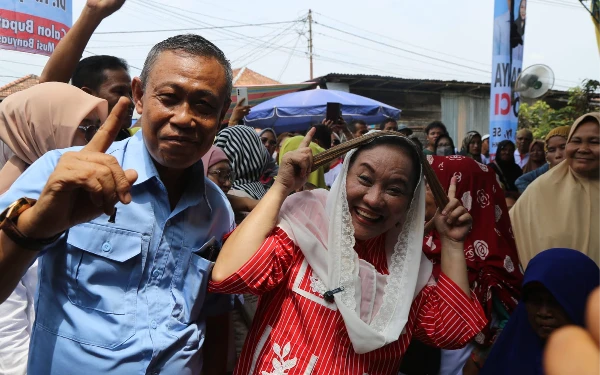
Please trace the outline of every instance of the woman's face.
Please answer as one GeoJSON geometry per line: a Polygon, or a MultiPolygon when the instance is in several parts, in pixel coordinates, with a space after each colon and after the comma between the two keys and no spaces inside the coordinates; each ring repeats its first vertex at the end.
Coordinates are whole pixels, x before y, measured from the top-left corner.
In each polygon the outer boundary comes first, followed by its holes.
{"type": "Polygon", "coordinates": [[[89,114],[83,119],[75,133],[72,146],[83,146],[87,144],[95,134],[101,125],[100,119],[96,111],[89,114]]]}
{"type": "Polygon", "coordinates": [[[359,240],[365,240],[379,236],[397,225],[403,225],[409,207],[411,202],[416,183],[413,176],[414,167],[408,151],[392,145],[381,145],[370,149],[360,152],[349,169],[346,181],[347,200],[355,232],[355,238],[359,240]]]}
{"type": "Polygon", "coordinates": [[[565,148],[566,156],[570,166],[576,173],[590,177],[598,177],[600,164],[599,161],[600,157],[600,129],[599,125],[591,121],[587,121],[578,126],[565,148]]]}
{"type": "Polygon", "coordinates": [[[521,0],[519,12],[520,14],[520,18],[523,20],[525,20],[526,16],[526,0],[521,0]]]}
{"type": "Polygon", "coordinates": [[[564,159],[566,143],[566,138],[559,136],[554,136],[547,141],[547,148],[548,150],[546,154],[546,159],[550,166],[552,168],[560,163],[564,159]]]}
{"type": "Polygon", "coordinates": [[[229,161],[221,161],[209,167],[208,172],[208,178],[218,186],[219,186],[226,195],[231,188],[232,184],[232,172],[229,161]]]}
{"type": "Polygon", "coordinates": [[[550,335],[555,330],[570,323],[570,320],[566,312],[550,292],[539,282],[534,282],[526,285],[523,292],[526,310],[527,310],[528,320],[533,330],[542,340],[546,340],[550,335]]]}
{"type": "Polygon", "coordinates": [[[260,136],[261,141],[268,151],[269,155],[273,155],[276,149],[277,144],[277,140],[274,134],[270,131],[266,131],[260,136]]]}
{"type": "Polygon", "coordinates": [[[513,145],[506,145],[500,152],[500,159],[503,161],[509,161],[511,160],[511,156],[514,154],[515,148],[513,145]]]}
{"type": "Polygon", "coordinates": [[[469,151],[468,149],[469,154],[474,155],[480,155],[481,153],[481,145],[482,141],[480,136],[477,135],[473,137],[472,138],[469,144],[469,151]]]}
{"type": "Polygon", "coordinates": [[[453,151],[454,151],[453,148],[451,140],[447,137],[442,136],[444,137],[440,138],[439,137],[439,141],[437,145],[436,151],[436,155],[441,156],[447,156],[452,155],[453,151]]]}
{"type": "Polygon", "coordinates": [[[542,143],[538,142],[536,143],[535,143],[531,150],[530,155],[530,159],[535,162],[539,163],[543,163],[545,159],[544,147],[542,143]]]}

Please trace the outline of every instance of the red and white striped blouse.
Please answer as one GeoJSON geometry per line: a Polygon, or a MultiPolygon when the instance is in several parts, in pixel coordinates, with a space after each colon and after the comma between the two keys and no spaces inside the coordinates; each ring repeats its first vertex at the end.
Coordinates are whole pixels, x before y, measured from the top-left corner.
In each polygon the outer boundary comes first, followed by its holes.
{"type": "MultiPolygon", "coordinates": [[[[245,293],[261,295],[254,321],[234,374],[241,375],[350,374],[354,375],[397,374],[401,358],[413,336],[428,344],[451,349],[462,347],[486,325],[485,315],[477,301],[467,297],[454,282],[442,273],[437,283],[432,280],[417,296],[413,301],[407,325],[399,340],[366,354],[355,354],[342,318],[335,305],[325,301],[322,296],[322,284],[318,282],[300,249],[292,242],[283,230],[276,228],[252,258],[236,273],[220,283],[210,283],[208,291],[220,293],[245,293]]],[[[381,273],[387,273],[387,263],[384,251],[383,235],[356,245],[355,249],[360,258],[370,262],[381,273]]]]}

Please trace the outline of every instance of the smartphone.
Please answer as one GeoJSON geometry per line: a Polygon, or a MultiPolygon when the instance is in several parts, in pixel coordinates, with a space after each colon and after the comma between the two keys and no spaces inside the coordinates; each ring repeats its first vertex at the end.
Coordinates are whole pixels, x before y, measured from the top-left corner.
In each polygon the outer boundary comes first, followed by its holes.
{"type": "Polygon", "coordinates": [[[237,100],[237,102],[239,102],[243,99],[245,99],[243,105],[249,105],[248,92],[247,88],[245,87],[238,87],[240,88],[236,88],[237,100]]]}
{"type": "Polygon", "coordinates": [[[329,120],[334,122],[335,124],[339,120],[342,115],[341,108],[341,103],[329,102],[327,104],[326,116],[326,120],[329,120]]]}

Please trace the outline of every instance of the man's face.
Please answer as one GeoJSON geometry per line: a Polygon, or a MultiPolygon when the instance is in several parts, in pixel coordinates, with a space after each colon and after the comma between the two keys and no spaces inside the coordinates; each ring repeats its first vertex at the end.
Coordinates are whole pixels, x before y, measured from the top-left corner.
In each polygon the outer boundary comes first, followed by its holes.
{"type": "Polygon", "coordinates": [[[481,149],[481,153],[485,155],[488,155],[489,151],[489,138],[487,138],[483,141],[482,142],[481,149]]]}
{"type": "Polygon", "coordinates": [[[383,131],[396,131],[398,130],[398,126],[396,122],[392,121],[390,121],[386,123],[385,122],[383,131]]]}
{"type": "MultiPolygon", "coordinates": [[[[132,97],[131,79],[126,70],[122,69],[111,70],[107,69],[104,72],[105,81],[98,87],[98,90],[91,92],[92,95],[107,100],[109,113],[118,101],[121,96],[132,97]]],[[[131,127],[131,122],[134,106],[132,105],[127,117],[123,118],[122,127],[124,129],[131,127]]]]}
{"type": "Polygon", "coordinates": [[[428,143],[430,146],[434,146],[437,140],[443,133],[443,129],[438,127],[433,127],[427,134],[427,139],[428,143]]]}
{"type": "Polygon", "coordinates": [[[355,132],[353,133],[354,137],[359,137],[365,134],[369,131],[367,126],[363,124],[357,123],[355,126],[355,132]]]}
{"type": "Polygon", "coordinates": [[[555,136],[547,140],[547,145],[546,160],[550,165],[550,169],[557,165],[564,160],[565,154],[566,138],[561,136],[555,136]]]}
{"type": "Polygon", "coordinates": [[[516,145],[518,150],[520,154],[525,154],[529,152],[529,147],[533,140],[533,138],[531,134],[518,134],[517,137],[516,145]]]}
{"type": "Polygon", "coordinates": [[[185,169],[196,163],[210,148],[231,101],[230,94],[226,89],[227,81],[224,67],[215,59],[197,56],[180,52],[166,51],[159,55],[149,73],[145,88],[139,78],[133,80],[133,91],[136,108],[141,115],[142,130],[145,143],[155,162],[169,169],[185,169]]]}

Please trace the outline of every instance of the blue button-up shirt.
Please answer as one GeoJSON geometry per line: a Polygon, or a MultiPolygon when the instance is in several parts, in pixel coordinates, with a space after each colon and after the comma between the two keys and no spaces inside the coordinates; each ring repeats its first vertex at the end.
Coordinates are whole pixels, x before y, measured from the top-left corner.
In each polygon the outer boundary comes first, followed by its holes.
{"type": "MultiPolygon", "coordinates": [[[[72,228],[57,242],[48,248],[40,259],[38,293],[36,300],[36,318],[31,340],[28,372],[32,374],[198,374],[202,366],[201,348],[204,338],[206,316],[223,313],[233,308],[232,296],[207,294],[206,288],[214,259],[208,255],[220,246],[221,238],[234,227],[234,217],[227,199],[218,187],[204,177],[201,160],[192,167],[192,175],[176,208],[172,212],[168,197],[139,131],[134,137],[112,145],[107,152],[115,157],[124,169],[135,169],[139,177],[131,189],[132,201],[129,205],[118,204],[115,222],[110,224],[106,215],[72,228]]],[[[69,150],[58,150],[46,154],[30,167],[0,199],[0,209],[4,210],[9,204],[21,197],[37,198],[62,154],[69,150]]]]}

